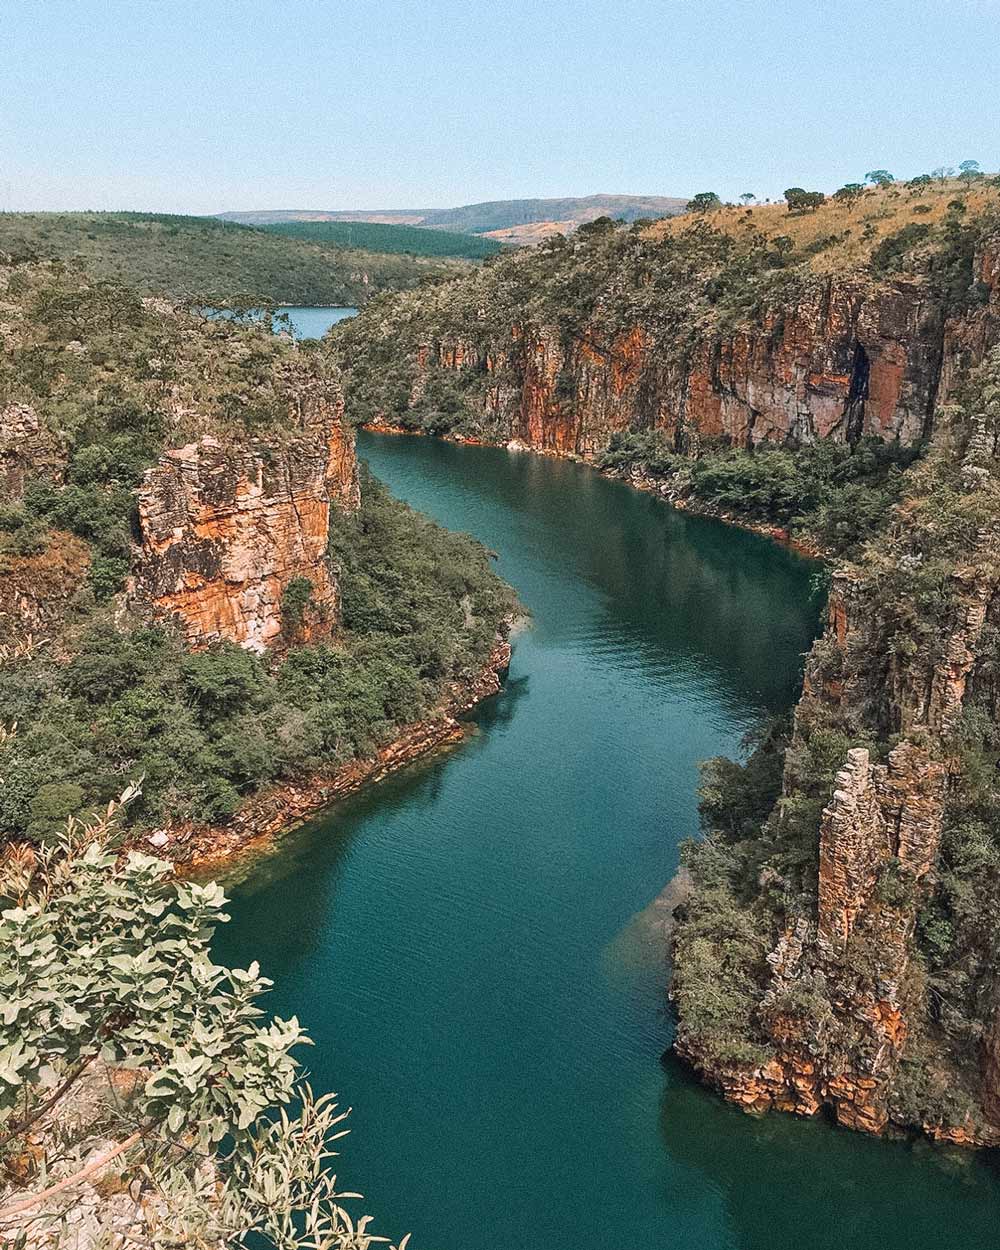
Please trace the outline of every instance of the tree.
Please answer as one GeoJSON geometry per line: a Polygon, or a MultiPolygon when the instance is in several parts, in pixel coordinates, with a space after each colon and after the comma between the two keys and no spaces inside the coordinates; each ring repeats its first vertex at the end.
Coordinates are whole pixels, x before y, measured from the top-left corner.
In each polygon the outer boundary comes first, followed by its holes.
{"type": "Polygon", "coordinates": [[[755,193],[754,193],[748,191],[743,193],[739,197],[740,201],[745,205],[748,205],[756,199],[755,193]]]}
{"type": "Polygon", "coordinates": [[[846,203],[850,209],[861,197],[864,193],[865,188],[864,184],[856,183],[847,183],[835,192],[833,198],[838,201],[846,203]]]}
{"type": "Polygon", "coordinates": [[[978,161],[972,160],[967,160],[960,163],[959,168],[959,177],[966,182],[970,182],[978,180],[984,177],[978,161]]]}
{"type": "Polygon", "coordinates": [[[911,188],[920,188],[929,185],[932,181],[932,175],[925,173],[913,177],[908,181],[907,186],[911,188]]]}
{"type": "Polygon", "coordinates": [[[888,171],[884,169],[877,169],[868,172],[865,176],[866,181],[880,187],[886,186],[894,182],[894,176],[888,171]]]}
{"type": "Polygon", "coordinates": [[[825,200],[824,193],[816,191],[810,192],[798,187],[794,187],[786,190],[784,194],[790,213],[802,213],[808,211],[815,211],[825,200]]]}
{"type": "Polygon", "coordinates": [[[955,172],[954,168],[950,167],[941,166],[933,169],[931,176],[941,183],[954,176],[955,172]]]}
{"type": "Polygon", "coordinates": [[[48,847],[9,846],[0,865],[0,1138],[12,1183],[0,1197],[0,1239],[17,1244],[24,1231],[58,1250],[81,1244],[121,1244],[159,1250],[169,1245],[234,1247],[252,1244],[291,1250],[322,1245],[333,1250],[361,1250],[373,1244],[364,1220],[352,1221],[327,1165],[345,1117],[330,1096],[316,1098],[300,1080],[292,1050],[308,1040],[296,1020],[267,1019],[257,1002],[269,986],[254,963],[246,971],[217,965],[210,959],[210,942],[226,901],[220,885],[171,882],[172,865],[133,849],[122,855],[116,845],[119,814],[139,793],[132,788],[91,823],[71,821],[48,847]],[[83,1202],[87,1179],[106,1178],[113,1164],[123,1201],[83,1202]]]}
{"type": "Polygon", "coordinates": [[[713,192],[701,192],[693,196],[686,206],[688,211],[703,213],[714,211],[721,207],[721,201],[719,196],[713,192]]]}

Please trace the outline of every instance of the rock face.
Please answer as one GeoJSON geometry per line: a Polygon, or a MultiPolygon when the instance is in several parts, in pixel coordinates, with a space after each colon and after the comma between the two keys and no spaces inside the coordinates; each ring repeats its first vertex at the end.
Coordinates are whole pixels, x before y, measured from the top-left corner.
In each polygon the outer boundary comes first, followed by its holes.
{"type": "MultiPolygon", "coordinates": [[[[965,1074],[978,1067],[969,1101],[979,1105],[957,1121],[893,1105],[908,1047],[919,1034],[925,1070],[952,1079],[947,1039],[936,1025],[915,936],[919,913],[934,894],[951,791],[962,771],[955,736],[969,710],[996,723],[1000,710],[996,678],[995,631],[1000,589],[996,423],[973,415],[971,429],[950,443],[946,429],[886,537],[887,561],[878,570],[850,564],[835,571],[830,597],[828,627],[809,659],[783,782],[783,803],[801,793],[796,768],[813,734],[836,728],[884,742],[884,763],[874,762],[868,748],[850,748],[820,819],[816,915],[787,913],[770,953],[754,1025],[769,1057],[764,1063],[718,1063],[700,1037],[680,1024],[676,1048],[708,1081],[748,1110],[782,1109],[810,1115],[825,1107],[845,1126],[879,1134],[894,1121],[905,1127],[919,1126],[938,1139],[969,1145],[1000,1145],[1000,1008],[988,1006],[982,1019],[982,1051],[959,1056],[965,1074]],[[936,631],[915,647],[900,636],[897,594],[906,594],[925,564],[955,560],[940,597],[936,631]],[[939,537],[947,505],[969,518],[973,539],[941,547],[939,537]],[[935,482],[950,469],[947,486],[934,498],[935,482]]],[[[983,984],[981,1000],[996,1000],[992,968],[973,973],[983,984]]]]}
{"type": "Polygon", "coordinates": [[[0,410],[0,499],[16,499],[22,496],[27,481],[40,477],[55,481],[61,480],[65,467],[65,455],[57,440],[40,421],[34,409],[24,404],[12,404],[0,410]]]}
{"type": "Polygon", "coordinates": [[[328,382],[298,395],[288,418],[293,434],[279,442],[250,441],[230,446],[211,436],[164,454],[144,478],[138,500],[139,537],[131,589],[133,602],[153,618],[177,620],[191,645],[200,647],[223,638],[260,652],[289,632],[282,620],[282,596],[291,583],[305,579],[310,585],[309,601],[296,627],[299,639],[327,635],[336,624],[339,602],[336,580],[325,556],[332,513],[357,509],[360,499],[353,437],[344,426],[342,397],[328,382]]]}
{"type": "Polygon", "coordinates": [[[1000,335],[1000,243],[994,240],[976,256],[975,271],[988,302],[976,312],[948,318],[920,281],[902,280],[876,287],[862,281],[829,279],[816,285],[792,305],[768,309],[752,329],[702,335],[679,364],[658,347],[653,331],[640,323],[611,335],[597,322],[568,340],[553,328],[526,322],[515,326],[507,342],[482,342],[471,325],[469,335],[426,342],[416,354],[411,404],[421,399],[429,366],[484,374],[480,417],[486,437],[561,454],[591,455],[606,447],[613,433],[631,429],[661,430],[679,451],[697,446],[698,439],[725,436],[734,446],[749,447],[766,442],[807,442],[824,437],[852,444],[865,434],[913,443],[929,435],[936,404],[948,397],[968,366],[977,364],[1000,335]]]}

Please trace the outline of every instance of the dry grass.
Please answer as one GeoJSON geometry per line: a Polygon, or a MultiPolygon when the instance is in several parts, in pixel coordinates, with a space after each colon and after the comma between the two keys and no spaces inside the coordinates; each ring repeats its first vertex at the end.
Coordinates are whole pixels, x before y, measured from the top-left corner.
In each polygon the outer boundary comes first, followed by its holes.
{"type": "MultiPolygon", "coordinates": [[[[940,224],[951,200],[962,199],[970,217],[988,208],[1000,208],[1000,188],[979,183],[969,185],[955,178],[912,189],[900,182],[885,188],[868,188],[852,206],[829,198],[816,211],[790,215],[784,202],[747,207],[727,205],[707,216],[713,227],[737,236],[754,231],[773,237],[784,235],[792,240],[797,252],[831,236],[836,238],[811,258],[810,264],[815,273],[838,272],[865,264],[877,243],[911,223],[940,224]]],[[[657,221],[649,229],[654,237],[666,237],[688,228],[692,216],[685,216],[657,221]]]]}

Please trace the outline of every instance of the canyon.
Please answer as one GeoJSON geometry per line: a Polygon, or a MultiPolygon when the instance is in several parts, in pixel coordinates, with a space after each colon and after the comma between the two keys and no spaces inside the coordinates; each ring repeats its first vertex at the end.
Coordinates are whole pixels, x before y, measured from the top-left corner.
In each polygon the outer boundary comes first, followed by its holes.
{"type": "MultiPolygon", "coordinates": [[[[731,917],[713,938],[717,971],[707,968],[703,934],[715,907],[709,885],[681,910],[674,940],[677,1053],[711,1085],[748,1111],[827,1112],[844,1126],[875,1134],[920,1129],[934,1139],[962,1145],[998,1145],[998,1002],[984,937],[971,935],[955,874],[961,871],[961,803],[969,804],[963,735],[1000,717],[993,681],[997,587],[995,349],[1000,342],[1000,233],[988,215],[961,259],[964,296],[932,275],[798,274],[747,316],[718,315],[697,294],[663,288],[669,321],[623,277],[631,247],[643,259],[642,244],[618,233],[552,249],[544,260],[510,261],[502,275],[433,301],[407,297],[348,328],[348,352],[367,334],[373,356],[396,388],[375,386],[365,366],[354,365],[348,410],[374,426],[419,430],[598,462],[617,436],[655,433],[670,452],[696,465],[704,449],[803,448],[824,440],[854,449],[863,439],[925,449],[902,482],[883,535],[871,532],[832,569],[827,628],[811,652],[776,800],[760,831],[761,851],[737,845],[731,917]],[[739,914],[759,928],[737,994],[728,988],[726,930],[739,914]],[[715,1034],[691,1004],[746,994],[739,1020],[715,1034]],[[940,921],[960,982],[929,936],[932,915],[940,921]],[[568,295],[589,272],[596,281],[585,302],[568,295]]],[[[975,878],[981,906],[989,906],[992,867],[975,878]]],[[[640,465],[625,476],[655,490],[657,481],[640,465]]]]}

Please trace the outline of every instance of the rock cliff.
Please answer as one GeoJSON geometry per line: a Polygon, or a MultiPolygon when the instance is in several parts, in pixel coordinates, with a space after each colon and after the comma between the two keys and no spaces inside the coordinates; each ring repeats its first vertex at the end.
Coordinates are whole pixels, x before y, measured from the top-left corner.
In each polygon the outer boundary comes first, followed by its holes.
{"type": "Polygon", "coordinates": [[[138,538],[131,589],[133,603],[155,618],[177,620],[191,645],[201,646],[223,638],[260,652],[289,630],[282,618],[282,597],[293,582],[308,591],[308,601],[295,624],[298,638],[314,638],[329,634],[336,624],[339,600],[336,579],[326,555],[331,516],[359,506],[359,484],[352,436],[343,423],[343,399],[333,383],[318,383],[296,394],[290,408],[287,437],[265,441],[253,439],[229,445],[212,436],[166,452],[145,476],[138,495],[138,538]]]}
{"type": "MultiPolygon", "coordinates": [[[[819,819],[814,905],[808,908],[772,867],[758,881],[782,888],[780,902],[759,890],[755,906],[770,909],[773,936],[748,1016],[757,1051],[750,1060],[725,1055],[706,1031],[681,1012],[676,1051],[728,1097],[754,1112],[771,1107],[811,1115],[826,1106],[842,1125],[871,1132],[917,1125],[936,1138],[964,1144],[1000,1144],[1000,1074],[996,1004],[996,952],[972,910],[995,908],[995,853],[982,846],[979,861],[967,861],[964,843],[976,816],[995,812],[993,730],[1000,708],[993,671],[998,655],[995,626],[1000,588],[1000,540],[997,444],[1000,356],[994,355],[965,408],[946,413],[930,456],[914,471],[888,533],[866,550],[865,561],[840,567],[833,578],[827,630],[809,659],[777,806],[764,829],[775,847],[787,836],[788,815],[805,794],[818,753],[839,741],[872,744],[849,746],[819,819]]],[[[680,979],[690,971],[690,945],[678,947],[680,979]]]]}
{"type": "Polygon", "coordinates": [[[0,500],[18,499],[23,495],[26,484],[33,479],[40,478],[58,482],[65,471],[66,456],[57,439],[40,420],[35,410],[27,404],[11,403],[0,411],[0,500]]]}
{"type": "MultiPolygon", "coordinates": [[[[420,421],[435,404],[442,376],[454,375],[468,407],[457,432],[556,453],[590,457],[606,448],[615,432],[658,430],[676,451],[695,452],[703,440],[721,438],[738,447],[829,439],[854,445],[866,434],[914,445],[931,434],[936,405],[948,399],[966,372],[1000,336],[1000,242],[994,236],[980,243],[970,268],[981,302],[975,308],[950,306],[925,280],[903,277],[878,283],[862,276],[812,278],[789,290],[771,294],[755,316],[733,325],[694,306],[684,327],[662,325],[655,308],[632,314],[617,287],[589,316],[569,323],[522,316],[499,329],[487,310],[468,310],[464,317],[426,317],[423,336],[408,349],[405,333],[393,352],[392,366],[410,379],[407,410],[388,411],[383,400],[368,417],[396,424],[420,421]]],[[[443,418],[427,415],[434,433],[443,418]]],[[[398,329],[383,321],[386,335],[398,329]]]]}

